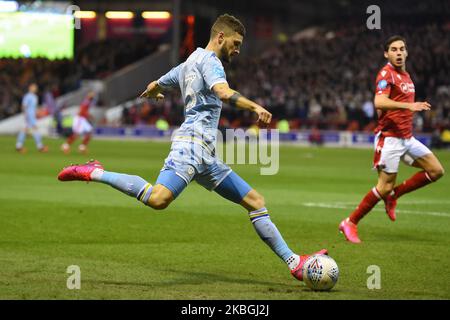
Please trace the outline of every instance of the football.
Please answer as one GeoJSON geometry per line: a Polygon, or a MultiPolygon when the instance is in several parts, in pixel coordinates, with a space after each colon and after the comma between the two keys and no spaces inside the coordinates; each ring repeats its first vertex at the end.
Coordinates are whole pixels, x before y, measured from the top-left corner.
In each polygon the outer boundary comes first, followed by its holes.
{"type": "Polygon", "coordinates": [[[302,273],[303,271],[303,279],[306,285],[311,289],[317,291],[324,291],[329,290],[334,287],[338,279],[339,275],[339,269],[337,264],[334,259],[326,255],[313,255],[304,262],[302,273]]]}

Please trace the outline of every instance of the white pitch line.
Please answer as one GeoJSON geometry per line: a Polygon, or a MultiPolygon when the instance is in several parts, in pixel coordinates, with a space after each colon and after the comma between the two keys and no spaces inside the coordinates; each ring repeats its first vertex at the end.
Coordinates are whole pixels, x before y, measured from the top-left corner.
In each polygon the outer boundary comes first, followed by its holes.
{"type": "MultiPolygon", "coordinates": [[[[339,209],[351,209],[357,207],[355,206],[346,206],[341,203],[313,203],[309,202],[307,203],[302,203],[303,206],[310,207],[318,207],[322,208],[339,209]]],[[[440,212],[418,211],[406,210],[400,209],[395,210],[399,213],[403,213],[421,215],[428,215],[432,216],[449,217],[450,219],[450,213],[444,212],[440,212]]],[[[385,212],[385,209],[375,208],[371,210],[385,212]]]]}

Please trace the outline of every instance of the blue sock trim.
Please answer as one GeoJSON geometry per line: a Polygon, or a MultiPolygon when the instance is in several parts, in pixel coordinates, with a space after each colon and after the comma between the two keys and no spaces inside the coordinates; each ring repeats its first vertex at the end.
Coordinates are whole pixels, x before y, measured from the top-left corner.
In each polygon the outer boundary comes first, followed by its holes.
{"type": "Polygon", "coordinates": [[[140,200],[141,196],[142,198],[142,194],[143,194],[146,187],[146,185],[144,185],[138,193],[136,197],[138,201],[139,200],[140,200]]]}
{"type": "Polygon", "coordinates": [[[263,208],[250,212],[249,213],[250,221],[253,223],[263,218],[269,218],[268,210],[264,207],[263,208]]]}
{"type": "Polygon", "coordinates": [[[148,201],[151,195],[153,188],[153,187],[149,182],[144,188],[140,197],[138,195],[138,200],[142,202],[146,205],[148,204],[148,201]]]}
{"type": "Polygon", "coordinates": [[[267,211],[267,208],[263,207],[263,208],[253,211],[249,212],[249,215],[256,214],[254,213],[259,213],[265,211],[267,211]]]}

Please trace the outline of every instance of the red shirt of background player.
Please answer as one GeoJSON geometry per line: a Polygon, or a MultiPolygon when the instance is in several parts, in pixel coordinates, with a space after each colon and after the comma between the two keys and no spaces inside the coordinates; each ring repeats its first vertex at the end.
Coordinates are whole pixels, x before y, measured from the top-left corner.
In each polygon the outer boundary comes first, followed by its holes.
{"type": "Polygon", "coordinates": [[[89,118],[89,109],[92,103],[93,99],[93,97],[88,97],[84,99],[80,106],[79,112],[78,115],[87,119],[89,118]]]}
{"type": "MultiPolygon", "coordinates": [[[[389,62],[379,71],[376,81],[376,95],[384,94],[394,101],[402,102],[413,103],[415,98],[415,88],[410,76],[406,71],[397,71],[389,62]]],[[[383,135],[387,137],[394,137],[407,139],[412,137],[413,121],[413,112],[408,109],[397,109],[384,111],[378,113],[378,124],[375,130],[375,133],[382,132],[383,135]]]]}

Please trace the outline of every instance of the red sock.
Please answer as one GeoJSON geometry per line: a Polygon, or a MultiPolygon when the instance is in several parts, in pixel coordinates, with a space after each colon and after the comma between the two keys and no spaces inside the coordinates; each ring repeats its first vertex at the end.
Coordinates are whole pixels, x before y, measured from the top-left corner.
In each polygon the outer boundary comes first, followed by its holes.
{"type": "Polygon", "coordinates": [[[91,137],[91,135],[89,134],[87,134],[84,138],[82,142],[82,144],[86,145],[86,147],[89,142],[91,137]]]}
{"type": "Polygon", "coordinates": [[[401,184],[394,188],[395,197],[398,198],[404,194],[425,186],[429,184],[433,181],[425,171],[422,171],[417,173],[407,180],[406,180],[401,184]]]}
{"type": "Polygon", "coordinates": [[[77,137],[77,135],[75,134],[73,134],[71,135],[67,138],[66,144],[67,142],[69,145],[73,143],[77,137]]]}
{"type": "Polygon", "coordinates": [[[350,216],[350,221],[356,224],[378,203],[382,198],[376,188],[375,187],[369,191],[363,199],[356,209],[350,216]]]}

